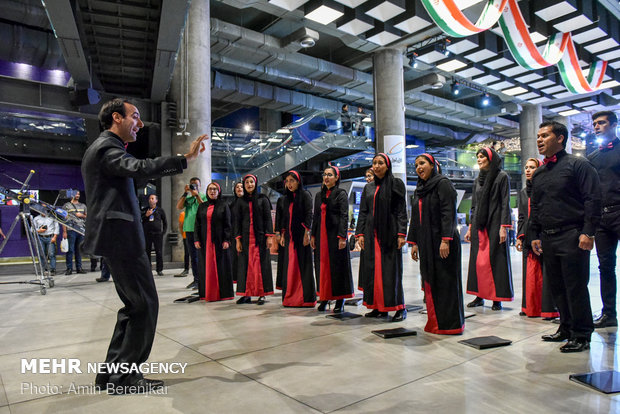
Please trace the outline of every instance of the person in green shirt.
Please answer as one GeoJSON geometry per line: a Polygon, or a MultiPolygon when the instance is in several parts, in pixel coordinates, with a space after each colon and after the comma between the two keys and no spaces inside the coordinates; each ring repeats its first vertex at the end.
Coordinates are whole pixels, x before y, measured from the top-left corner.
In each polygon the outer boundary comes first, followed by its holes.
{"type": "Polygon", "coordinates": [[[199,177],[191,177],[190,184],[185,186],[185,191],[178,201],[176,206],[178,210],[185,210],[185,217],[182,231],[183,230],[186,234],[185,242],[190,255],[190,261],[194,280],[186,288],[198,289],[198,256],[197,251],[194,245],[194,234],[195,218],[198,207],[206,198],[205,194],[200,192],[200,187],[201,183],[199,177]]]}

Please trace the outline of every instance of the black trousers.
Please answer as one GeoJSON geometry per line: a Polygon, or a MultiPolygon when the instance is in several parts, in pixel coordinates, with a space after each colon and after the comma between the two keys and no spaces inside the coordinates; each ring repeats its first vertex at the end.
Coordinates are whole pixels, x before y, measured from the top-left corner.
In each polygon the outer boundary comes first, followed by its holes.
{"type": "Polygon", "coordinates": [[[146,253],[150,263],[151,257],[151,252],[153,247],[155,251],[156,261],[156,271],[160,273],[163,269],[163,258],[162,254],[163,238],[163,233],[151,233],[147,232],[145,233],[146,253]]]}
{"type": "Polygon", "coordinates": [[[181,240],[183,241],[184,255],[184,269],[185,271],[189,271],[189,252],[188,247],[186,241],[186,239],[181,240]]]}
{"type": "MultiPolygon", "coordinates": [[[[118,312],[117,321],[108,350],[105,362],[110,363],[143,363],[148,359],[152,346],[156,329],[159,304],[158,297],[150,265],[145,253],[138,257],[123,258],[109,257],[104,258],[114,276],[115,288],[124,305],[118,312]]],[[[95,384],[102,385],[108,383],[112,383],[116,385],[131,385],[141,378],[142,374],[106,374],[98,373],[95,384]]]]}
{"type": "Polygon", "coordinates": [[[186,232],[186,241],[189,252],[190,260],[194,282],[199,283],[198,262],[198,252],[194,245],[194,232],[186,232]]]}
{"type": "Polygon", "coordinates": [[[620,210],[609,213],[603,212],[601,222],[595,234],[595,243],[599,262],[601,299],[603,304],[602,314],[617,318],[616,301],[617,283],[615,269],[617,257],[616,253],[620,236],[620,210]]]}
{"type": "Polygon", "coordinates": [[[578,247],[579,242],[580,230],[573,229],[555,234],[542,236],[543,264],[555,303],[560,313],[560,330],[571,334],[571,338],[589,340],[594,329],[588,288],[590,255],[590,251],[583,250],[578,247]]]}

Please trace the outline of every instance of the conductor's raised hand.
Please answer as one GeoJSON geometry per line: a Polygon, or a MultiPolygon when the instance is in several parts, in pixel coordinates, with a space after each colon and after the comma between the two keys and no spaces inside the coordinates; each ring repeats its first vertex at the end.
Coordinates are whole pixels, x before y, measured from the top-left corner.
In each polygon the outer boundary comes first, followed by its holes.
{"type": "Polygon", "coordinates": [[[192,142],[188,153],[184,154],[185,158],[189,161],[193,160],[197,158],[199,154],[205,150],[205,145],[204,141],[209,139],[209,136],[206,134],[201,135],[192,142]]]}

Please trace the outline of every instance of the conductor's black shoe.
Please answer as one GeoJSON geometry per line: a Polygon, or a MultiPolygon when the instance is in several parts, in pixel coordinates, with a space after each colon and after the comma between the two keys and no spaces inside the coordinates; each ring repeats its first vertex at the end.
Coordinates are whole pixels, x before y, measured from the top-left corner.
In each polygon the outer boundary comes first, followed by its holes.
{"type": "Polygon", "coordinates": [[[594,328],[617,327],[618,323],[617,318],[604,314],[602,314],[602,315],[594,320],[594,328]]]}
{"type": "Polygon", "coordinates": [[[334,308],[333,313],[343,313],[344,311],[344,300],[342,299],[338,299],[340,300],[337,300],[334,308]]]}
{"type": "Polygon", "coordinates": [[[265,297],[264,296],[260,296],[257,301],[257,305],[264,305],[265,301],[265,297]]]}
{"type": "Polygon", "coordinates": [[[501,302],[497,301],[494,301],[492,306],[492,310],[496,311],[501,310],[502,310],[502,306],[501,302]]]}
{"type": "Polygon", "coordinates": [[[561,352],[566,353],[581,352],[590,348],[590,341],[586,339],[582,338],[574,339],[569,340],[566,344],[559,348],[561,352]]]}
{"type": "Polygon", "coordinates": [[[400,322],[407,318],[407,311],[406,309],[402,309],[397,311],[396,312],[394,316],[393,316],[391,321],[394,322],[400,322]]]}
{"type": "Polygon", "coordinates": [[[568,340],[570,337],[570,333],[566,332],[559,329],[554,334],[542,335],[542,340],[548,342],[563,342],[564,340],[568,340]]]}
{"type": "Polygon", "coordinates": [[[186,288],[189,289],[193,289],[198,287],[197,283],[194,281],[193,281],[187,285],[186,288]]]}
{"type": "Polygon", "coordinates": [[[387,312],[381,312],[377,309],[375,309],[370,312],[367,313],[363,316],[367,317],[372,318],[379,318],[387,316],[387,312]]]}
{"type": "Polygon", "coordinates": [[[470,308],[474,307],[483,306],[484,304],[484,299],[480,298],[481,297],[476,297],[474,300],[467,304],[467,307],[470,308]]]}
{"type": "Polygon", "coordinates": [[[242,304],[251,303],[251,297],[247,296],[242,296],[235,302],[238,304],[242,304]]]}
{"type": "Polygon", "coordinates": [[[160,389],[164,387],[164,383],[162,380],[158,380],[142,378],[130,385],[114,385],[110,383],[106,385],[106,389],[108,393],[113,395],[134,394],[149,393],[160,389]]]}
{"type": "Polygon", "coordinates": [[[157,271],[157,276],[164,276],[163,272],[161,271],[157,271]]]}
{"type": "Polygon", "coordinates": [[[96,282],[100,283],[101,282],[106,282],[110,280],[107,278],[100,277],[95,279],[96,281],[96,282]]]}
{"type": "Polygon", "coordinates": [[[84,274],[89,273],[87,272],[81,268],[78,268],[76,271],[77,274],[84,274]]]}
{"type": "Polygon", "coordinates": [[[317,309],[317,311],[318,311],[322,312],[326,310],[325,309],[328,303],[328,301],[321,301],[317,309]]]}
{"type": "Polygon", "coordinates": [[[73,273],[72,269],[67,269],[65,273],[65,275],[71,275],[73,273]]]}

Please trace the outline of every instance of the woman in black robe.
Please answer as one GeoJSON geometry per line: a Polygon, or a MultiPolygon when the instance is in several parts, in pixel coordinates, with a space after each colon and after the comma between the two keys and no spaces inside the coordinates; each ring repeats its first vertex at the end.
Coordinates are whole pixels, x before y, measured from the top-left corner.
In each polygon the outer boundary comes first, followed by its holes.
{"type": "Polygon", "coordinates": [[[373,310],[364,316],[369,317],[386,317],[389,311],[397,311],[391,321],[396,322],[404,320],[408,314],[405,307],[402,279],[402,248],[405,243],[407,225],[406,202],[406,189],[403,181],[393,176],[391,160],[385,153],[379,153],[373,159],[374,181],[366,185],[360,205],[356,235],[361,248],[364,252],[363,261],[360,261],[361,272],[364,276],[364,306],[373,310]]]}
{"type": "MultiPolygon", "coordinates": [[[[236,220],[236,206],[238,202],[243,196],[243,182],[237,182],[234,187],[234,196],[232,200],[229,205],[230,210],[233,224],[236,220]]],[[[237,282],[238,266],[238,260],[239,254],[234,247],[232,248],[230,253],[232,258],[233,280],[234,284],[237,282]]],[[[231,244],[233,241],[231,239],[231,244]]]]}
{"type": "Polygon", "coordinates": [[[251,303],[251,296],[259,296],[257,304],[262,306],[265,302],[265,296],[273,294],[273,283],[270,259],[271,240],[274,235],[271,214],[271,203],[265,195],[258,193],[257,184],[257,179],[254,175],[248,174],[242,180],[244,192],[243,198],[238,202],[235,222],[233,226],[236,240],[236,248],[239,253],[237,284],[237,295],[242,297],[237,300],[237,304],[251,303]]]}
{"type": "Polygon", "coordinates": [[[465,241],[471,242],[467,289],[467,293],[476,295],[475,299],[466,306],[469,307],[483,306],[485,298],[493,301],[492,310],[502,310],[501,301],[512,301],[514,296],[511,271],[509,247],[507,242],[507,228],[511,228],[510,203],[510,188],[508,175],[500,169],[501,157],[492,148],[482,148],[477,153],[477,162],[480,169],[479,175],[474,182],[470,226],[465,236],[465,241]]]}
{"type": "Polygon", "coordinates": [[[207,199],[198,207],[195,224],[195,247],[200,250],[199,259],[199,298],[208,301],[216,301],[234,299],[232,276],[232,268],[230,250],[230,243],[232,228],[230,210],[228,204],[221,199],[221,189],[218,183],[212,182],[207,186],[207,199]]]}
{"type": "Polygon", "coordinates": [[[414,261],[420,260],[420,269],[427,308],[427,322],[424,331],[436,334],[461,334],[464,329],[464,316],[461,274],[461,252],[460,239],[456,227],[456,203],[457,193],[449,179],[438,172],[434,157],[428,154],[421,154],[415,159],[415,164],[418,180],[412,207],[411,223],[407,240],[411,245],[411,256],[414,261]]]}
{"type": "Polygon", "coordinates": [[[274,227],[277,252],[278,256],[277,263],[276,278],[276,282],[275,286],[277,290],[282,290],[282,287],[284,275],[284,265],[285,249],[281,245],[282,240],[281,237],[282,229],[284,229],[285,225],[283,221],[284,209],[284,197],[279,197],[276,204],[275,229],[274,227]]]}
{"type": "Polygon", "coordinates": [[[344,299],[354,297],[354,292],[349,249],[347,241],[348,211],[348,196],[345,190],[338,188],[340,180],[340,173],[338,168],[333,165],[324,169],[322,189],[315,198],[311,237],[311,245],[314,250],[314,261],[320,304],[317,311],[324,311],[329,300],[336,300],[334,313],[344,313],[344,299]]]}
{"type": "Polygon", "coordinates": [[[530,215],[530,201],[532,186],[531,179],[535,171],[541,164],[540,160],[535,158],[531,158],[526,161],[524,170],[526,181],[526,187],[522,189],[519,195],[519,210],[516,249],[522,252],[523,285],[522,302],[522,309],[519,315],[531,317],[540,317],[553,319],[559,316],[559,313],[555,307],[550,287],[543,275],[542,255],[535,255],[531,249],[532,240],[528,235],[528,231],[530,215]]]}
{"type": "MultiPolygon", "coordinates": [[[[364,278],[363,267],[360,265],[358,275],[358,290],[363,291],[364,289],[364,278]]],[[[368,168],[365,172],[365,180],[367,184],[374,181],[374,173],[372,168],[368,168]]],[[[363,256],[364,258],[364,250],[360,250],[360,263],[364,262],[363,256]]],[[[365,195],[366,187],[365,185],[362,194],[361,199],[364,199],[365,195]]]]}
{"type": "Polygon", "coordinates": [[[312,251],[310,245],[310,234],[312,215],[312,199],[310,193],[303,189],[301,177],[297,171],[291,170],[286,175],[285,182],[286,192],[278,201],[282,208],[276,212],[276,223],[280,223],[275,232],[279,237],[280,249],[282,253],[279,257],[278,269],[281,273],[282,304],[286,307],[314,307],[316,303],[316,287],[312,265],[312,251]]]}

